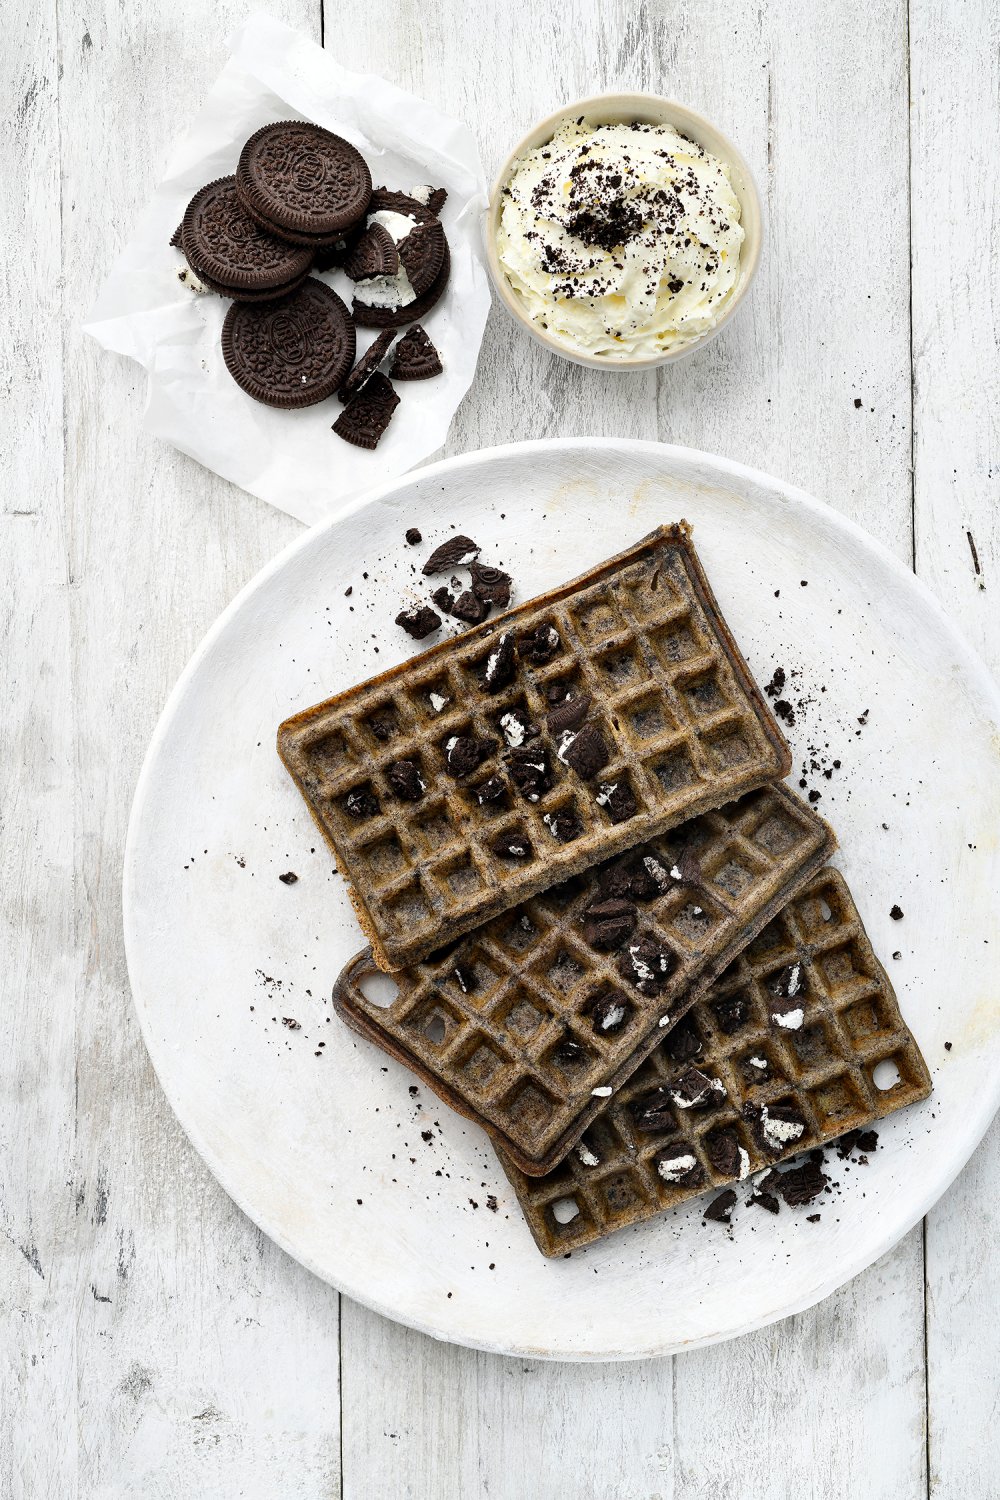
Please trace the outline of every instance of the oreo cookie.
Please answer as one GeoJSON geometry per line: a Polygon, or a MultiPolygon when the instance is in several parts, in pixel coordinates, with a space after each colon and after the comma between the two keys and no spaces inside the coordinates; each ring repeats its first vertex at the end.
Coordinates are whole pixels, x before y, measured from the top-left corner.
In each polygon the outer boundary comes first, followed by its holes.
{"type": "Polygon", "coordinates": [[[420,324],[415,324],[400,340],[396,348],[390,374],[394,380],[421,380],[431,378],[441,373],[443,368],[439,353],[420,324]]]}
{"type": "Polygon", "coordinates": [[[361,154],[347,141],[317,125],[303,121],[285,121],[263,127],[248,139],[241,153],[237,173],[237,187],[247,211],[263,228],[275,227],[283,236],[296,242],[298,236],[309,236],[314,243],[319,237],[334,241],[362,218],[368,207],[372,189],[370,171],[361,154]]]}
{"type": "Polygon", "coordinates": [[[396,277],[400,266],[400,255],[395,242],[386,228],[379,224],[371,224],[357,239],[344,263],[344,271],[350,279],[356,282],[382,277],[396,277]]]}
{"type": "Polygon", "coordinates": [[[357,447],[374,450],[386,430],[399,403],[399,399],[388,379],[377,371],[369,377],[360,393],[349,403],[333,425],[333,431],[341,438],[357,447]]]}
{"type": "Polygon", "coordinates": [[[367,350],[362,354],[342,385],[338,394],[341,402],[347,403],[360,391],[369,378],[383,361],[395,336],[395,330],[387,329],[378,334],[367,350]]]}
{"type": "Polygon", "coordinates": [[[292,246],[263,231],[244,209],[237,193],[235,177],[225,177],[205,185],[190,200],[180,228],[181,247],[192,270],[205,284],[236,299],[263,300],[284,296],[304,279],[312,264],[312,253],[308,248],[292,246]]]}
{"type": "Polygon", "coordinates": [[[273,407],[296,409],[323,401],[339,389],[354,361],[356,332],[345,304],[327,285],[310,277],[290,296],[258,305],[235,302],[228,312],[222,329],[222,350],[226,365],[237,384],[253,399],[273,407]]]}
{"type": "Polygon", "coordinates": [[[441,269],[436,279],[429,289],[408,303],[393,307],[378,307],[361,302],[356,293],[352,306],[353,315],[357,326],[380,328],[399,328],[425,317],[436,304],[445,290],[450,274],[450,254],[446,241],[441,269]]]}

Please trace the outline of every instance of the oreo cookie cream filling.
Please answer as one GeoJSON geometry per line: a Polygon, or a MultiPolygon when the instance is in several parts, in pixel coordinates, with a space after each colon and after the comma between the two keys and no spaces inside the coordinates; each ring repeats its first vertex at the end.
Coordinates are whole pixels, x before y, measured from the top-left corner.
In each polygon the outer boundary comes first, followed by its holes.
{"type": "Polygon", "coordinates": [[[634,123],[592,125],[581,119],[564,125],[550,141],[519,158],[505,187],[496,243],[500,263],[528,318],[574,353],[622,358],[650,356],[679,348],[701,337],[717,323],[736,289],[744,231],[728,165],[669,126],[634,123]]]}
{"type": "MultiPolygon", "coordinates": [[[[415,301],[417,295],[410,281],[405,265],[401,261],[396,275],[382,275],[356,282],[354,297],[367,306],[388,309],[404,307],[415,301]]],[[[417,227],[417,221],[411,216],[391,210],[381,210],[368,215],[367,226],[379,225],[387,231],[397,248],[404,243],[417,227]]]]}

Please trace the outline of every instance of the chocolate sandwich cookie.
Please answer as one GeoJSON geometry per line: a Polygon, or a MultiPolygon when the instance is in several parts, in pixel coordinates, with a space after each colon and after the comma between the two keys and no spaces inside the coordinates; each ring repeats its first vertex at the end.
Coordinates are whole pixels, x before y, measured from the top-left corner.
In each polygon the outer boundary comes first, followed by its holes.
{"type": "Polygon", "coordinates": [[[439,353],[422,327],[418,323],[402,336],[396,348],[390,373],[393,379],[408,380],[423,380],[442,373],[442,364],[439,353]]]}
{"type": "Polygon", "coordinates": [[[262,230],[246,212],[238,196],[234,177],[223,177],[202,187],[190,200],[180,229],[181,247],[194,273],[208,286],[234,298],[265,299],[283,296],[305,277],[313,260],[311,250],[289,245],[262,230]]]}
{"type": "Polygon", "coordinates": [[[356,290],[352,305],[352,313],[358,326],[376,328],[398,328],[425,317],[436,304],[444,291],[450,275],[450,253],[445,242],[443,263],[437,278],[430,288],[410,302],[394,308],[370,306],[361,300],[358,293],[363,287],[356,290]]]}
{"type": "Polygon", "coordinates": [[[371,224],[357,240],[344,262],[344,270],[348,277],[355,282],[380,277],[394,277],[399,273],[400,256],[395,242],[386,228],[379,224],[371,224]]]}
{"type": "Polygon", "coordinates": [[[328,286],[312,277],[290,296],[258,306],[235,303],[228,311],[222,330],[222,349],[227,368],[239,386],[250,396],[266,405],[287,409],[299,408],[320,402],[338,390],[355,359],[355,329],[345,304],[328,286]]]}
{"type": "Polygon", "coordinates": [[[333,425],[333,431],[344,440],[358,447],[374,451],[388,426],[400,401],[387,377],[375,372],[366,382],[360,394],[351,401],[333,425]]]}
{"type": "Polygon", "coordinates": [[[250,215],[265,228],[275,227],[282,235],[295,241],[302,235],[334,241],[364,216],[372,190],[370,171],[361,154],[344,139],[310,122],[289,121],[263,126],[246,143],[240,156],[237,177],[239,194],[250,215]]]}
{"type": "Polygon", "coordinates": [[[395,336],[395,330],[387,329],[378,334],[367,350],[362,354],[342,385],[338,394],[340,401],[346,404],[356,396],[369,378],[383,361],[395,336]]]}

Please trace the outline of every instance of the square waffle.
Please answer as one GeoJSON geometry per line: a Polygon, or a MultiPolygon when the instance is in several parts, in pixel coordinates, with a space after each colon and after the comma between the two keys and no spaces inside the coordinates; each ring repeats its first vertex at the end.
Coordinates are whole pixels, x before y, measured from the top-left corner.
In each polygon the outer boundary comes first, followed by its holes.
{"type": "Polygon", "coordinates": [[[378,966],[391,972],[417,961],[528,897],[704,810],[788,773],[789,749],[728,630],[683,525],[662,528],[632,548],[569,583],[285,721],[278,731],[278,751],[332,848],[378,966]],[[558,754],[566,745],[545,723],[555,707],[589,697],[586,724],[598,732],[608,758],[598,771],[580,775],[558,754]],[[447,746],[460,738],[494,746],[472,772],[460,777],[449,771],[447,746]],[[544,758],[549,785],[533,789],[515,784],[511,765],[519,754],[544,758]],[[512,714],[538,730],[524,750],[509,739],[512,714]],[[477,791],[495,776],[502,795],[480,805],[477,791]],[[487,668],[500,651],[507,661],[491,682],[487,668]],[[399,765],[408,765],[410,785],[399,792],[399,765]],[[516,857],[496,850],[505,840],[522,850],[516,857]]]}
{"type": "Polygon", "coordinates": [[[481,1123],[525,1173],[543,1174],[555,1166],[662,1036],[706,986],[827,859],[836,841],[823,821],[786,787],[767,786],[644,843],[639,849],[518,904],[442,952],[393,976],[398,992],[387,1008],[365,993],[365,983],[377,970],[368,950],[347,965],[335,987],[334,1003],[345,1022],[411,1068],[452,1107],[481,1123]],[[622,876],[646,882],[631,904],[634,928],[613,950],[601,951],[588,937],[590,914],[622,876]],[[647,958],[645,979],[633,959],[645,939],[667,959],[662,973],[647,958]]]}
{"type": "Polygon", "coordinates": [[[738,957],[631,1077],[559,1166],[543,1178],[526,1176],[501,1150],[501,1160],[540,1250],[554,1257],[652,1217],[696,1195],[727,1186],[794,1154],[873,1123],[932,1092],[930,1075],[917,1044],[902,1019],[892,985],[875,956],[848,887],[836,869],[822,869],[738,957]],[[895,1069],[896,1081],[881,1088],[873,1078],[880,1063],[895,1069]],[[676,1103],[674,1096],[705,1099],[693,1106],[676,1103]]]}

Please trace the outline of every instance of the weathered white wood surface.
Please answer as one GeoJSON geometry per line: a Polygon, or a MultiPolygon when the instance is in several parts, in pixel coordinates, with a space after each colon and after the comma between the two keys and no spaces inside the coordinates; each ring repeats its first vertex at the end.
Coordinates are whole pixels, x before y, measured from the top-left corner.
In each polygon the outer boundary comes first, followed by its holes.
{"type": "MultiPolygon", "coordinates": [[[[689,1500],[722,1494],[845,1500],[926,1495],[984,1500],[997,1494],[997,1131],[922,1231],[817,1310],[737,1343],[643,1366],[574,1368],[503,1360],[437,1345],[339,1298],[275,1250],[233,1207],[189,1148],[157,1088],[132,1019],[119,927],[120,860],[128,807],[141,756],[169,686],[223,603],[299,528],[140,433],[141,377],[82,339],[79,318],[159,173],[170,143],[224,58],[224,38],[245,7],[183,0],[11,0],[3,55],[4,403],[0,557],[5,679],[0,729],[3,924],[0,1074],[0,1495],[7,1497],[394,1497],[509,1500],[567,1492],[600,1500],[689,1500]]],[[[994,574],[1000,543],[993,451],[997,433],[996,199],[998,14],[990,0],[887,0],[766,0],[757,8],[629,0],[551,8],[401,0],[390,7],[346,0],[326,10],[325,41],[347,65],[387,75],[472,121],[491,169],[514,134],[566,98],[621,84],[648,86],[700,106],[736,137],[759,173],[771,227],[764,267],[746,314],[703,355],[658,377],[606,378],[556,362],[493,316],[475,385],[453,429],[451,451],[555,432],[659,436],[728,454],[797,482],[862,522],[917,566],[999,670],[994,574]]],[[[270,9],[319,37],[319,0],[273,0],[270,9]]]]}

